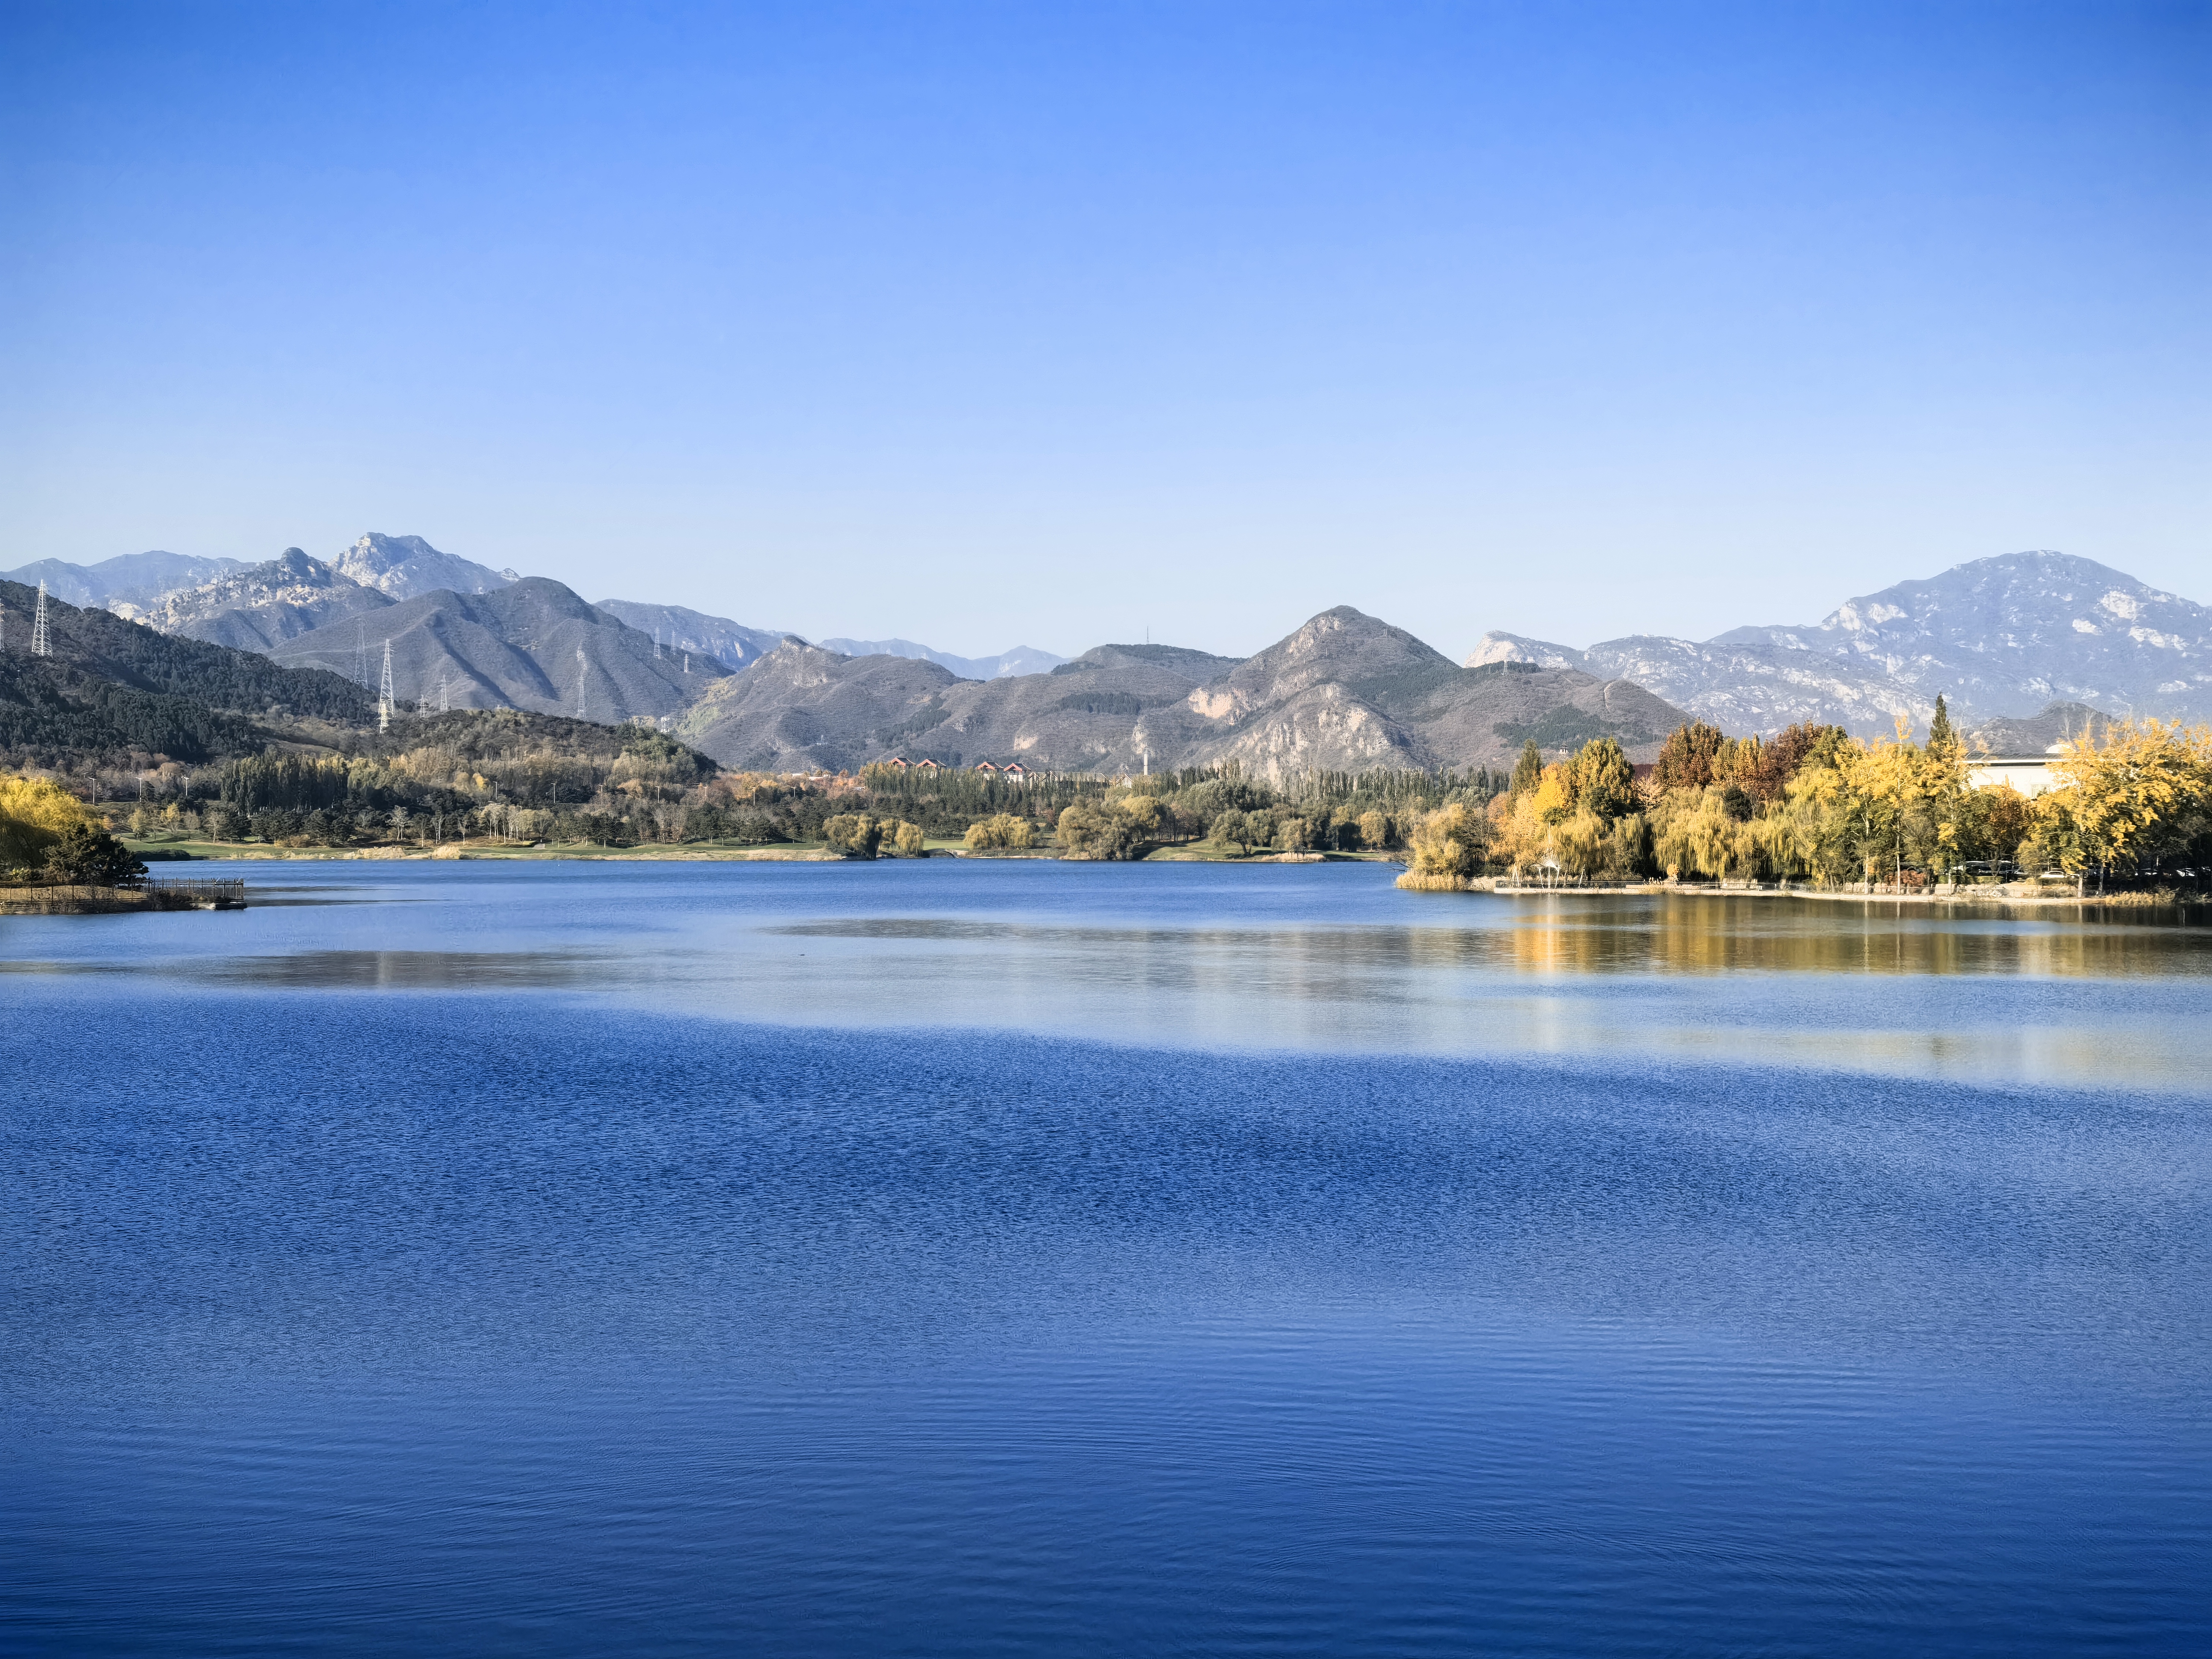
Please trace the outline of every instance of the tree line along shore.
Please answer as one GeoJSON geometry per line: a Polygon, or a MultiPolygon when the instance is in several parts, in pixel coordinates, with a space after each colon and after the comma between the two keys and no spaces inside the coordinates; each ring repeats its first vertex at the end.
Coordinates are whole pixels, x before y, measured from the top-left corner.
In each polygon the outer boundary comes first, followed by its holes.
{"type": "Polygon", "coordinates": [[[1907,890],[2053,874],[2087,885],[2201,887],[2212,861],[2212,731],[2156,721],[2122,722],[2053,758],[2063,787],[2035,799],[1969,783],[1973,758],[1940,705],[1927,738],[1863,742],[1832,726],[1795,726],[1771,738],[1735,738],[1694,721],[1671,733],[1652,767],[1632,768],[1616,741],[1602,737],[1548,764],[1531,742],[1509,770],[1316,772],[1269,783],[1229,766],[1136,776],[868,767],[854,773],[775,775],[729,770],[648,726],[615,727],[507,711],[441,714],[347,753],[291,743],[196,768],[161,758],[85,778],[14,776],[0,790],[0,881],[127,878],[141,855],[400,855],[410,852],[736,855],[810,851],[856,860],[948,851],[1084,860],[1359,856],[1402,859],[1406,887],[1444,890],[1519,882],[1856,884],[1907,890]]]}
{"type": "Polygon", "coordinates": [[[2199,897],[2212,882],[2212,728],[2149,720],[2122,721],[2061,745],[2050,763],[2059,787],[2032,798],[2005,784],[1978,787],[1971,781],[1975,757],[1952,726],[1940,696],[1926,740],[1915,743],[1901,723],[1893,739],[1860,741],[1834,726],[1795,725],[1770,739],[1729,738],[1710,725],[1689,723],[1670,734],[1650,770],[1640,776],[1611,739],[1593,740],[1570,758],[1547,765],[1533,750],[1525,751],[1507,790],[1480,809],[1455,802],[1425,816],[1413,830],[1402,886],[1444,890],[1489,881],[1786,883],[1819,890],[1900,892],[2008,887],[2022,879],[2070,881],[2077,896],[2126,890],[2199,897]]]}

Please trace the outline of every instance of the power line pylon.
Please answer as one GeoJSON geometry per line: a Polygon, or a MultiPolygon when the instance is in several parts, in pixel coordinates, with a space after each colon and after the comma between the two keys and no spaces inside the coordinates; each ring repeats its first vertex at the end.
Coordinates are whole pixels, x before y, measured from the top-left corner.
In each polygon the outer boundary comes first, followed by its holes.
{"type": "Polygon", "coordinates": [[[576,718],[580,720],[586,719],[586,684],[587,673],[587,665],[585,648],[579,645],[576,654],[579,668],[578,691],[576,718]]]}
{"type": "Polygon", "coordinates": [[[51,649],[48,632],[46,584],[42,578],[39,585],[30,648],[31,654],[40,657],[50,656],[51,649]]]}
{"type": "Polygon", "coordinates": [[[439,712],[442,714],[449,712],[448,676],[441,672],[440,683],[439,697],[439,712]]]}
{"type": "Polygon", "coordinates": [[[387,731],[395,701],[391,647],[389,639],[385,642],[379,696],[379,727],[380,734],[387,731]]]}

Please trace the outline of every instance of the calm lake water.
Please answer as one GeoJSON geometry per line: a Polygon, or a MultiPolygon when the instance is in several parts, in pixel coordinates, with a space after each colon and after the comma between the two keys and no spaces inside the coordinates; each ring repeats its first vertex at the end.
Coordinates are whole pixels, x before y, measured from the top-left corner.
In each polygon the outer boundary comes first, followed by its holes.
{"type": "Polygon", "coordinates": [[[2212,930],[2143,922],[1952,919],[1832,902],[1402,895],[1379,866],[1094,866],[943,861],[866,866],[300,865],[247,869],[264,902],[240,915],[1,921],[0,1651],[16,1653],[2204,1653],[2212,1633],[2212,930]]]}

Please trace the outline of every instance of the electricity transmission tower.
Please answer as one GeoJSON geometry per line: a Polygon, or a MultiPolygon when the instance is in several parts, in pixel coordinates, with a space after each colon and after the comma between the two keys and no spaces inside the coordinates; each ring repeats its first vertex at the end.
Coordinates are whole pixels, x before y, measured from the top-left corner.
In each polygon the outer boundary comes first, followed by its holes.
{"type": "Polygon", "coordinates": [[[368,678],[366,663],[365,623],[357,623],[357,644],[356,681],[364,689],[368,689],[368,678]]]}
{"type": "Polygon", "coordinates": [[[660,630],[657,626],[654,632],[655,660],[662,660],[662,653],[660,630]]]}
{"type": "Polygon", "coordinates": [[[579,666],[578,692],[576,718],[580,720],[586,719],[586,682],[587,672],[587,665],[585,648],[579,645],[576,654],[579,666]]]}
{"type": "Polygon", "coordinates": [[[30,647],[31,654],[40,657],[50,656],[51,651],[48,632],[46,584],[42,578],[39,585],[30,647]]]}
{"type": "Polygon", "coordinates": [[[441,714],[449,712],[448,676],[441,672],[439,692],[439,711],[441,714]]]}
{"type": "Polygon", "coordinates": [[[395,700],[391,647],[391,642],[388,639],[385,643],[379,695],[379,728],[380,733],[387,731],[395,700]]]}

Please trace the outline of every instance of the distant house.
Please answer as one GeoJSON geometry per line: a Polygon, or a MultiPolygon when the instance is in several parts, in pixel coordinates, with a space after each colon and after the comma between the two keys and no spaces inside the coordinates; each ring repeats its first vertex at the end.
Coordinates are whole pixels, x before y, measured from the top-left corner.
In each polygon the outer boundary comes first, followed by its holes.
{"type": "Polygon", "coordinates": [[[985,760],[977,763],[974,769],[980,773],[998,774],[1001,769],[991,762],[985,760]]]}
{"type": "Polygon", "coordinates": [[[1017,762],[1010,763],[1002,769],[1002,775],[1009,779],[1024,780],[1029,775],[1028,769],[1020,763],[1017,762]]]}
{"type": "Polygon", "coordinates": [[[939,763],[933,759],[926,757],[915,763],[914,770],[934,772],[942,769],[939,763]]]}
{"type": "Polygon", "coordinates": [[[902,756],[895,756],[883,764],[890,769],[905,770],[909,769],[909,763],[902,756]]]}

